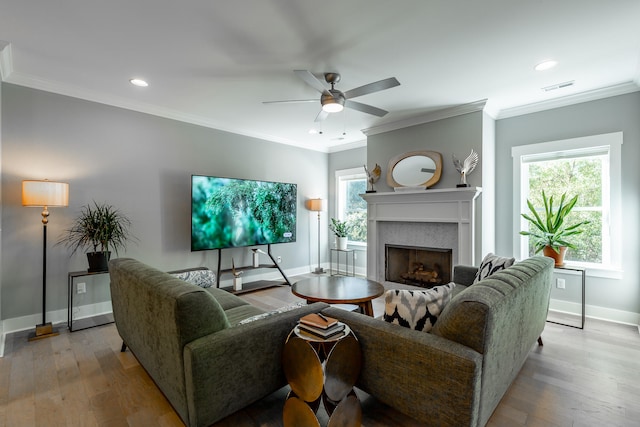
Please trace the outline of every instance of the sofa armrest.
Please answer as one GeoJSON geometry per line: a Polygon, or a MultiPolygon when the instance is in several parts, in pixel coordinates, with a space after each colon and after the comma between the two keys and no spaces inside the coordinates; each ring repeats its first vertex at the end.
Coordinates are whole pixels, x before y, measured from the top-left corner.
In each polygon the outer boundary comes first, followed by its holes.
{"type": "Polygon", "coordinates": [[[357,386],[381,401],[414,418],[428,425],[449,426],[473,426],[477,425],[481,381],[482,355],[467,347],[431,334],[412,330],[363,315],[332,308],[328,308],[322,312],[347,323],[358,339],[363,355],[363,364],[357,386]]]}
{"type": "Polygon", "coordinates": [[[302,316],[320,311],[329,305],[322,303],[314,303],[295,310],[276,314],[267,318],[229,328],[196,340],[186,345],[184,349],[185,372],[189,409],[189,425],[194,426],[210,425],[222,418],[264,397],[286,385],[282,364],[282,350],[287,337],[302,316]]]}
{"type": "Polygon", "coordinates": [[[453,272],[453,282],[461,285],[468,286],[472,284],[474,280],[478,270],[478,268],[473,266],[459,265],[455,265],[453,272]]]}

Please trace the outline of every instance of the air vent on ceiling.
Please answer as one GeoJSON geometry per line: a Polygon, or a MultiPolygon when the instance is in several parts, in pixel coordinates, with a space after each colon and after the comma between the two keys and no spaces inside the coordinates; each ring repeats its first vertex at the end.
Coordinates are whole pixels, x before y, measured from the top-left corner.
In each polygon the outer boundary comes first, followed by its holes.
{"type": "Polygon", "coordinates": [[[546,92],[550,91],[564,88],[569,87],[574,85],[575,81],[573,80],[545,87],[541,89],[546,92]]]}

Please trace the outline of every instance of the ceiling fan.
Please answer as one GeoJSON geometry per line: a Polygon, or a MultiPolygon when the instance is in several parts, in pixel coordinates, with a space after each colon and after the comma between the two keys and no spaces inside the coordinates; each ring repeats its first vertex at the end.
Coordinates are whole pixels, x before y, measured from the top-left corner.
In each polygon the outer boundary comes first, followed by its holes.
{"type": "MultiPolygon", "coordinates": [[[[400,85],[397,79],[393,77],[385,79],[358,87],[345,92],[335,89],[335,84],[339,82],[341,78],[340,74],[331,72],[324,74],[324,80],[332,86],[328,90],[323,83],[310,72],[307,70],[294,70],[295,74],[306,83],[318,91],[322,94],[320,100],[322,108],[315,120],[317,122],[325,120],[330,113],[342,111],[344,107],[346,107],[366,113],[382,117],[388,113],[388,111],[369,105],[350,100],[353,98],[373,93],[394,87],[400,85]]],[[[317,102],[317,99],[310,99],[306,100],[266,101],[263,104],[282,103],[317,102]]]]}

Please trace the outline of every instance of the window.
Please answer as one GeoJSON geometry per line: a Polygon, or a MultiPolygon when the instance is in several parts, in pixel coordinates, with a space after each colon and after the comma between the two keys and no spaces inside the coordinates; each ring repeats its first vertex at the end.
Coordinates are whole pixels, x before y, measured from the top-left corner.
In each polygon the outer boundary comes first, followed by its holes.
{"type": "Polygon", "coordinates": [[[359,195],[365,193],[367,185],[367,180],[365,172],[362,168],[354,168],[336,171],[336,215],[339,220],[346,221],[349,228],[348,239],[350,243],[366,243],[367,231],[367,206],[366,201],[359,195]]]}
{"type": "Polygon", "coordinates": [[[514,147],[512,151],[514,172],[514,215],[520,220],[515,220],[514,247],[518,248],[517,255],[522,259],[534,255],[533,248],[526,236],[520,236],[518,231],[528,229],[529,223],[520,216],[521,212],[528,212],[527,199],[531,201],[536,208],[542,209],[542,191],[554,198],[554,206],[557,206],[563,193],[570,197],[578,194],[578,201],[568,219],[568,224],[585,220],[591,221],[583,229],[583,233],[573,237],[572,242],[578,247],[568,251],[565,259],[567,263],[588,267],[615,270],[619,268],[620,245],[615,243],[620,241],[620,208],[620,155],[622,140],[622,133],[614,133],[580,138],[514,147]]]}

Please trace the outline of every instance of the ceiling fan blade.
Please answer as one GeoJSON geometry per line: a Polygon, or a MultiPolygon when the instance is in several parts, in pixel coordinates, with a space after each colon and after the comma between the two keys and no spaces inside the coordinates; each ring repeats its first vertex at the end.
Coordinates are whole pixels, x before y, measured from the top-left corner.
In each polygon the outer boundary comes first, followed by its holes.
{"type": "Polygon", "coordinates": [[[349,99],[380,91],[394,87],[400,85],[398,81],[395,77],[391,77],[386,79],[375,82],[352,89],[348,91],[344,92],[344,96],[349,99]]]}
{"type": "Polygon", "coordinates": [[[375,107],[365,104],[349,100],[345,100],[345,106],[355,110],[374,115],[381,117],[385,116],[388,112],[388,111],[375,107]]]}
{"type": "Polygon", "coordinates": [[[316,122],[320,122],[325,120],[328,116],[330,114],[323,110],[320,110],[314,121],[316,122]]]}
{"type": "Polygon", "coordinates": [[[269,104],[288,103],[301,103],[318,102],[318,99],[305,99],[303,100],[290,100],[270,101],[264,101],[261,103],[265,104],[269,104]]]}
{"type": "Polygon", "coordinates": [[[307,70],[294,70],[295,74],[306,83],[315,89],[322,93],[327,95],[332,96],[330,92],[325,87],[320,80],[317,79],[312,73],[307,70]]]}

